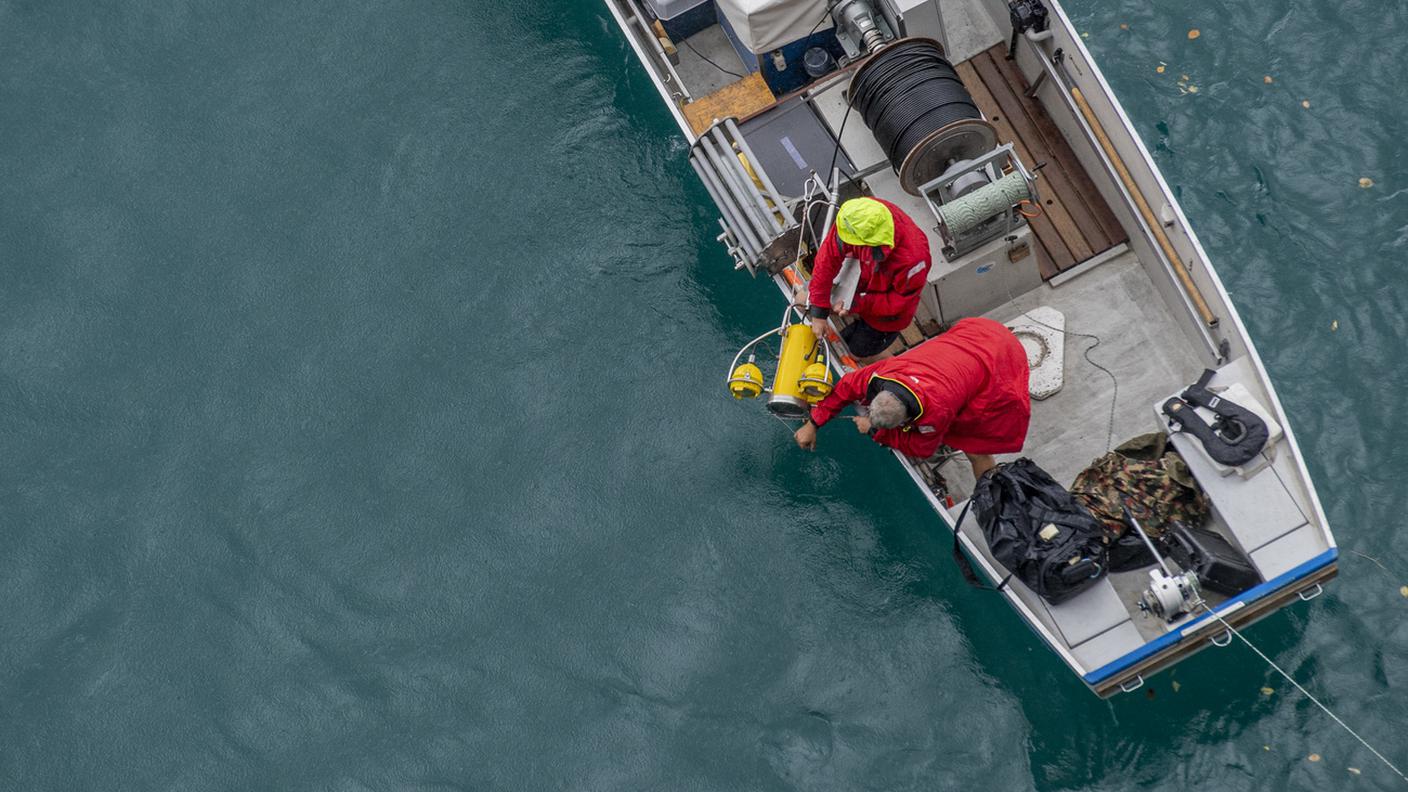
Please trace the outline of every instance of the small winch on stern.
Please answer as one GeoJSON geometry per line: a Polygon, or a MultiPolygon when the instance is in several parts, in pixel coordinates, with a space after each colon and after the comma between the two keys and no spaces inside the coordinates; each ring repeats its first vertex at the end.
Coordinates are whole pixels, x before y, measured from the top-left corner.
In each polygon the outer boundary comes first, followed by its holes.
{"type": "Polygon", "coordinates": [[[1168,622],[1176,621],[1180,616],[1189,613],[1203,601],[1197,572],[1190,570],[1176,574],[1126,505],[1122,510],[1125,521],[1142,539],[1157,562],[1157,566],[1149,571],[1150,585],[1141,595],[1138,601],[1138,607],[1143,613],[1151,614],[1168,622]]]}

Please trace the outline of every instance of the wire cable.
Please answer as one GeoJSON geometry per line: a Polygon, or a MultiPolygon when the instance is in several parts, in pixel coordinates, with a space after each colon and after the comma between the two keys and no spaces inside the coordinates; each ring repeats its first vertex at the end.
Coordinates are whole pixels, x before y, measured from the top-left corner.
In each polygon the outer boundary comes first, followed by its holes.
{"type": "MultiPolygon", "coordinates": [[[[1068,328],[1058,328],[1033,318],[1027,310],[1022,311],[1021,320],[1035,324],[1057,332],[1095,341],[1083,350],[1083,357],[1090,365],[1106,374],[1112,382],[1112,393],[1108,418],[1106,452],[1112,451],[1119,392],[1119,380],[1111,370],[1096,362],[1089,354],[1104,342],[1098,335],[1077,332],[1068,328]]],[[[1015,301],[1011,285],[1011,275],[1004,277],[1003,283],[1009,302],[1015,301]]]]}
{"type": "Polygon", "coordinates": [[[1198,603],[1223,625],[1230,633],[1238,638],[1273,669],[1288,681],[1300,692],[1360,743],[1401,779],[1408,783],[1408,776],[1333,712],[1226,620],[1204,600],[1200,599],[1198,603]]]}
{"type": "Polygon", "coordinates": [[[738,78],[742,79],[746,76],[726,68],[717,63],[697,50],[688,39],[682,39],[682,43],[692,52],[697,56],[716,69],[720,71],[738,78]]]}
{"type": "Polygon", "coordinates": [[[829,17],[831,12],[841,0],[831,0],[826,6],[820,18],[809,32],[806,38],[810,38],[821,26],[829,17]]]}
{"type": "Polygon", "coordinates": [[[846,111],[839,129],[836,135],[836,143],[833,152],[831,162],[826,171],[826,174],[830,174],[834,171],[836,162],[842,145],[842,136],[847,123],[852,111],[852,105],[848,102],[846,111]]]}

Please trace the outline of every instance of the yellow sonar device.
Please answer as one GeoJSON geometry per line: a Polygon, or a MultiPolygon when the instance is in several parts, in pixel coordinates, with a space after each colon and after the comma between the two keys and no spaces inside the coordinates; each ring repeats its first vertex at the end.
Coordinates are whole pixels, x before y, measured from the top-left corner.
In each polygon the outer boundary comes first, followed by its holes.
{"type": "Polygon", "coordinates": [[[833,382],[829,354],[829,345],[817,338],[808,322],[791,322],[793,308],[789,306],[779,327],[753,340],[739,350],[731,365],[726,383],[730,393],[736,399],[755,398],[768,391],[767,407],[774,414],[784,418],[805,418],[811,407],[831,392],[833,382]],[[771,387],[763,387],[764,376],[752,348],[775,334],[780,337],[780,345],[771,387]],[[738,363],[746,351],[748,358],[743,364],[738,363]]]}

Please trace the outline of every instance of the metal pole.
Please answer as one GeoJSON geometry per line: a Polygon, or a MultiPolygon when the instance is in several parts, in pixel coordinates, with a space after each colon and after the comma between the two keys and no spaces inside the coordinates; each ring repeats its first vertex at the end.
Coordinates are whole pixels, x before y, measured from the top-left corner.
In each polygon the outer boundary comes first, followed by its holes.
{"type": "Polygon", "coordinates": [[[726,194],[709,169],[693,155],[689,159],[691,165],[722,213],[727,224],[733,230],[739,244],[749,259],[754,260],[762,247],[753,234],[751,227],[739,217],[730,197],[726,194]]]}
{"type": "Polygon", "coordinates": [[[722,168],[727,168],[742,196],[747,198],[757,210],[756,216],[763,222],[758,231],[770,239],[785,229],[772,210],[767,206],[767,202],[752,180],[740,161],[730,142],[726,139],[720,126],[716,125],[707,134],[719,148],[722,168]]]}
{"type": "Polygon", "coordinates": [[[681,96],[687,102],[693,101],[690,93],[669,59],[654,32],[643,20],[640,9],[633,0],[623,0],[630,11],[632,20],[640,27],[660,62],[668,72],[670,80],[676,85],[681,96]]]}
{"type": "MultiPolygon", "coordinates": [[[[697,144],[707,155],[717,177],[738,203],[740,214],[748,220],[751,228],[759,237],[771,240],[774,235],[772,224],[758,214],[759,206],[751,204],[743,186],[737,179],[737,168],[731,167],[725,160],[723,155],[715,149],[712,137],[706,133],[698,139],[697,144]]],[[[757,200],[761,205],[761,195],[757,200]]]]}
{"type": "Polygon", "coordinates": [[[1126,522],[1134,528],[1165,572],[1170,577],[1175,577],[1174,573],[1140,525],[1134,517],[1126,505],[1122,504],[1122,511],[1126,522]]]}
{"type": "Polygon", "coordinates": [[[820,248],[831,228],[839,208],[839,178],[840,170],[837,166],[832,173],[829,187],[828,202],[828,210],[825,222],[817,239],[817,247],[820,248]]]}
{"type": "Polygon", "coordinates": [[[747,142],[736,122],[733,118],[726,118],[724,122],[729,133],[737,142],[741,151],[752,165],[768,194],[776,207],[780,208],[784,206],[784,201],[778,190],[747,142]]]}

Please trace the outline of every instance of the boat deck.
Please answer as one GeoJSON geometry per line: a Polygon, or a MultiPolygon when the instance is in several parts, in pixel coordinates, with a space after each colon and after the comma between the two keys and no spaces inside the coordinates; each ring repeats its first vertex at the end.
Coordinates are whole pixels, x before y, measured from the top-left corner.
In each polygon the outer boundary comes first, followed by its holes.
{"type": "MultiPolygon", "coordinates": [[[[1002,461],[1028,456],[1066,487],[1090,462],[1128,438],[1160,429],[1151,406],[1198,377],[1204,367],[1181,337],[1176,321],[1156,292],[1146,270],[1132,252],[1127,252],[1055,288],[1047,284],[1017,296],[985,315],[1006,324],[1039,307],[1054,308],[1064,314],[1066,331],[1063,387],[1046,400],[1034,401],[1027,442],[1021,454],[999,456],[1002,461]],[[1112,374],[1097,369],[1097,362],[1112,374]]],[[[957,459],[941,468],[956,499],[971,491],[972,479],[967,463],[957,459]]]]}

